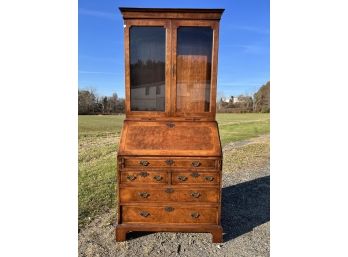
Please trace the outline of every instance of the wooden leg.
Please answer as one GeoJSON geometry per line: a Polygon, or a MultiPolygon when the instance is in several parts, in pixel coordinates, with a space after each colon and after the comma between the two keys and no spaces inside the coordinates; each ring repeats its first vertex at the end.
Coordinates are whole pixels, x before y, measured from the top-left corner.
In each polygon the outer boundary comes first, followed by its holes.
{"type": "Polygon", "coordinates": [[[115,233],[116,235],[116,242],[121,242],[126,240],[126,235],[127,231],[121,228],[116,227],[115,233]]]}
{"type": "Polygon", "coordinates": [[[211,232],[212,236],[212,242],[215,243],[223,243],[223,237],[222,232],[223,234],[222,228],[217,228],[219,229],[216,229],[211,232]]]}

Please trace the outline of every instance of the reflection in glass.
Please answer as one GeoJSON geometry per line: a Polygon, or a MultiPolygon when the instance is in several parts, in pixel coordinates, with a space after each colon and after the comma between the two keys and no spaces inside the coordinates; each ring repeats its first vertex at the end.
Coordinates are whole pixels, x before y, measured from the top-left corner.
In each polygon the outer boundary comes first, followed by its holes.
{"type": "Polygon", "coordinates": [[[213,30],[209,27],[179,27],[177,31],[177,100],[176,111],[179,112],[190,113],[209,112],[210,104],[211,65],[212,51],[213,30]]]}
{"type": "Polygon", "coordinates": [[[132,26],[130,29],[130,88],[131,90],[130,95],[131,111],[165,111],[165,27],[148,27],[132,26]]]}

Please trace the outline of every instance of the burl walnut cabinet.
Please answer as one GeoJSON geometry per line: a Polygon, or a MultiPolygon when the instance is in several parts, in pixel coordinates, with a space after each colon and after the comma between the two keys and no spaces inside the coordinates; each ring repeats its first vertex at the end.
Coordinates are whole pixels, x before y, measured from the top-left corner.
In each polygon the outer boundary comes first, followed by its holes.
{"type": "Polygon", "coordinates": [[[118,202],[116,236],[116,241],[125,241],[127,232],[138,231],[207,232],[212,233],[212,242],[222,242],[221,211],[221,191],[222,151],[217,123],[215,119],[216,109],[216,96],[219,24],[223,9],[162,9],[120,8],[124,21],[126,116],[122,130],[118,154],[117,178],[118,184],[117,190],[118,202]]]}

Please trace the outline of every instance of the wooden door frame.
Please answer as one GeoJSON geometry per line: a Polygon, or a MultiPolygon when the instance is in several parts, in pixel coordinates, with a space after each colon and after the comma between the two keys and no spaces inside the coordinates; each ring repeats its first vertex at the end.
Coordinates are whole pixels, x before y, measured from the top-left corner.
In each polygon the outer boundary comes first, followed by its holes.
{"type": "Polygon", "coordinates": [[[125,60],[125,111],[127,119],[148,119],[159,120],[163,119],[184,120],[192,119],[203,120],[215,120],[216,112],[216,97],[217,81],[219,34],[219,21],[215,20],[203,20],[159,19],[126,19],[124,22],[124,38],[125,60]],[[165,112],[140,111],[131,111],[130,104],[130,42],[129,31],[132,26],[162,26],[166,29],[165,78],[165,112]],[[186,26],[195,27],[211,27],[213,31],[213,38],[211,68],[210,102],[209,108],[209,112],[191,113],[182,113],[176,112],[177,93],[176,76],[176,64],[177,32],[177,28],[186,26]]]}
{"type": "Polygon", "coordinates": [[[219,36],[219,21],[211,20],[172,20],[171,29],[172,48],[171,50],[172,62],[171,101],[171,113],[173,117],[190,118],[206,118],[210,120],[215,120],[216,110],[216,100],[217,78],[217,73],[219,36]],[[211,27],[213,31],[213,38],[211,68],[210,100],[209,112],[192,113],[182,113],[176,112],[177,96],[177,81],[176,74],[177,69],[176,65],[177,53],[177,27],[211,27]]]}
{"type": "Polygon", "coordinates": [[[158,19],[154,20],[148,19],[138,19],[134,20],[133,19],[129,20],[124,20],[124,40],[125,62],[125,108],[126,118],[141,118],[145,119],[147,118],[162,118],[168,117],[171,109],[170,104],[170,88],[171,78],[169,74],[171,74],[171,25],[169,20],[163,19],[158,19]],[[132,26],[147,27],[151,26],[155,26],[164,27],[166,31],[165,50],[165,112],[153,111],[131,111],[130,102],[130,90],[131,92],[130,83],[130,35],[129,31],[132,26]]]}

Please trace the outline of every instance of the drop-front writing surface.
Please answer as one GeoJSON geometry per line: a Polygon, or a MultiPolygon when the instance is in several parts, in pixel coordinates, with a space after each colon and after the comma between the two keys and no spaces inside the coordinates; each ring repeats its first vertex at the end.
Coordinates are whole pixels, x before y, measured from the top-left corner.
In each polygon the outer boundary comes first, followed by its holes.
{"type": "Polygon", "coordinates": [[[221,148],[217,125],[216,122],[178,122],[174,123],[150,121],[146,122],[136,121],[126,121],[124,124],[122,137],[120,143],[119,154],[124,155],[130,155],[134,156],[139,155],[156,155],[171,156],[175,152],[176,156],[221,156],[221,148]],[[204,135],[204,140],[202,140],[202,135],[204,135]]]}

